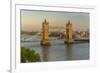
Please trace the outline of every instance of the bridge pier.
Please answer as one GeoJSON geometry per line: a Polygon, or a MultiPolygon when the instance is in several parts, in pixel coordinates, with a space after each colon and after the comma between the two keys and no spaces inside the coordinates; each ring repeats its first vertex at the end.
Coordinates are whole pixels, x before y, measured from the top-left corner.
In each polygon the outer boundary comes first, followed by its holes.
{"type": "Polygon", "coordinates": [[[66,25],[66,34],[64,43],[71,44],[74,42],[73,38],[73,34],[72,25],[69,20],[68,23],[66,25]]]}
{"type": "Polygon", "coordinates": [[[49,36],[49,25],[47,24],[49,24],[46,20],[45,18],[45,20],[42,24],[42,36],[41,45],[51,45],[51,43],[48,36],[49,36]]]}

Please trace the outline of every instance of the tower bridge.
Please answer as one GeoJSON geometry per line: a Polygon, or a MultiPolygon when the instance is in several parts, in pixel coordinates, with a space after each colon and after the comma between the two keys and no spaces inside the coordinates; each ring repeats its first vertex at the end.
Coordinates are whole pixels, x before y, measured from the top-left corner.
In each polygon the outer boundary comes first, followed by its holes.
{"type": "MultiPolygon", "coordinates": [[[[42,24],[42,33],[43,35],[42,36],[41,45],[51,45],[51,41],[49,39],[49,21],[48,23],[46,19],[45,19],[42,24]]],[[[72,35],[73,35],[72,25],[69,20],[68,23],[66,25],[66,37],[65,35],[66,39],[65,37],[65,43],[73,43],[73,39],[72,35]]]]}
{"type": "Polygon", "coordinates": [[[48,36],[49,36],[49,24],[46,19],[45,19],[43,23],[42,24],[42,31],[43,35],[42,36],[41,45],[51,45],[51,43],[48,36]]]}
{"type": "Polygon", "coordinates": [[[66,36],[65,43],[73,43],[73,32],[72,25],[69,20],[68,23],[66,25],[66,36]]]}

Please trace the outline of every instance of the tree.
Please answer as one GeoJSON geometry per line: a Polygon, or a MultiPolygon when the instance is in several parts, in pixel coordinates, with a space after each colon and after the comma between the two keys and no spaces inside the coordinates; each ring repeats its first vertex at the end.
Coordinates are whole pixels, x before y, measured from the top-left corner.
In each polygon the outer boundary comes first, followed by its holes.
{"type": "Polygon", "coordinates": [[[26,62],[40,62],[41,60],[40,61],[40,56],[37,52],[36,54],[35,51],[30,49],[31,48],[21,47],[21,62],[25,63],[26,62]]]}

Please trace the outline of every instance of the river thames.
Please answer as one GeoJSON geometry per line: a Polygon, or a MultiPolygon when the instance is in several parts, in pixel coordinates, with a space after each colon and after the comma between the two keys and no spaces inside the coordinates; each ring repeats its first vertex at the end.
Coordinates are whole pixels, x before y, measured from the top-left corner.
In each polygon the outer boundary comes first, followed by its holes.
{"type": "Polygon", "coordinates": [[[61,40],[54,40],[50,38],[51,40],[51,46],[41,46],[40,44],[41,38],[38,36],[27,35],[23,35],[22,38],[25,37],[29,38],[32,37],[31,41],[21,41],[21,47],[27,47],[31,49],[35,50],[35,52],[39,54],[42,62],[47,61],[63,61],[78,60],[88,60],[89,58],[89,42],[81,43],[67,44],[64,43],[64,40],[59,39],[61,40]]]}

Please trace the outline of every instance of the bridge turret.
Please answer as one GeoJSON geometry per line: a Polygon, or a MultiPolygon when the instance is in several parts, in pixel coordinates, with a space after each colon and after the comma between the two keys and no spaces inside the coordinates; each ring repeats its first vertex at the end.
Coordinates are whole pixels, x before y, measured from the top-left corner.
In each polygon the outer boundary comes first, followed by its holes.
{"type": "Polygon", "coordinates": [[[68,23],[66,25],[66,34],[65,39],[65,43],[73,43],[73,33],[72,24],[69,20],[68,23]]]}
{"type": "Polygon", "coordinates": [[[50,45],[51,44],[49,38],[49,24],[46,19],[45,19],[43,23],[42,24],[42,33],[43,35],[42,36],[41,45],[50,45]]]}

